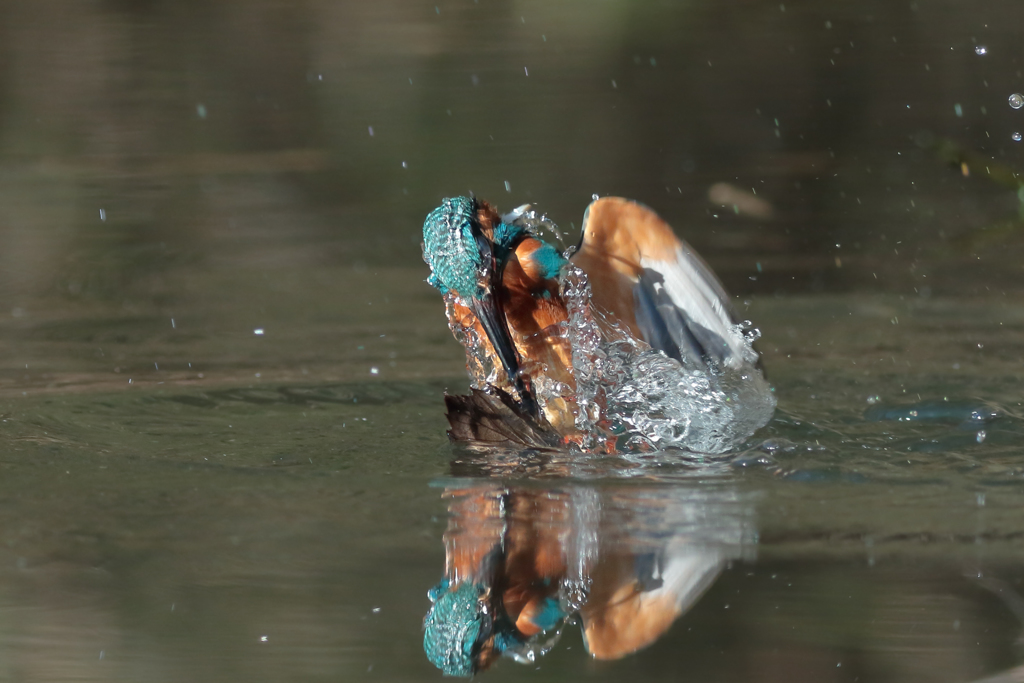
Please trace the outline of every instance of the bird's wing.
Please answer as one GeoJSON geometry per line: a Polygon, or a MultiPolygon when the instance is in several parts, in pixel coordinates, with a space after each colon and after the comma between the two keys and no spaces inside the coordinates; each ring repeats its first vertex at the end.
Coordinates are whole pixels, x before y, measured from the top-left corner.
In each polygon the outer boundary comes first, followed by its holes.
{"type": "Polygon", "coordinates": [[[676,619],[691,608],[716,579],[725,564],[721,555],[713,550],[691,548],[674,550],[661,560],[663,564],[657,576],[641,576],[630,570],[597,574],[591,600],[581,609],[585,642],[588,652],[597,659],[616,659],[650,645],[666,632],[676,619]],[[619,589],[606,593],[607,587],[598,585],[598,581],[619,583],[619,589]],[[613,577],[613,573],[621,573],[625,576],[613,577]]]}
{"type": "Polygon", "coordinates": [[[594,303],[623,322],[652,346],[681,361],[692,361],[702,365],[710,362],[737,368],[757,360],[745,344],[741,334],[735,330],[727,293],[711,270],[687,243],[675,236],[670,226],[647,207],[627,199],[606,197],[593,201],[584,215],[582,241],[573,261],[587,273],[592,289],[594,303]]]}

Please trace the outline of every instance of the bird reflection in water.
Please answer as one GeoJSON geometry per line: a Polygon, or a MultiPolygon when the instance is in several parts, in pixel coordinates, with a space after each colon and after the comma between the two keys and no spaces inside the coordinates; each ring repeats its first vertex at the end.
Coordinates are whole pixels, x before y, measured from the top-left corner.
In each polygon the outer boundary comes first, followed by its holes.
{"type": "Polygon", "coordinates": [[[755,542],[748,502],[732,489],[704,481],[699,487],[623,485],[612,486],[560,485],[553,487],[513,486],[469,480],[445,487],[450,519],[444,538],[446,557],[445,576],[428,594],[432,604],[424,620],[424,649],[431,662],[449,676],[468,676],[486,669],[501,656],[531,663],[554,647],[567,624],[579,623],[587,652],[596,659],[614,660],[651,645],[702,596],[729,561],[752,554],[755,542]]]}

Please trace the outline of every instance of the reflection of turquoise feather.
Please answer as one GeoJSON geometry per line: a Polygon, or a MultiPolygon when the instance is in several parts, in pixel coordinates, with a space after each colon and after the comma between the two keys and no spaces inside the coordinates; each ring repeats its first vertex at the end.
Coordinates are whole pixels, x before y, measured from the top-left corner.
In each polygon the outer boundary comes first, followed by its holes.
{"type": "Polygon", "coordinates": [[[474,669],[473,649],[478,639],[485,615],[480,608],[480,599],[485,591],[470,582],[463,583],[450,590],[447,579],[427,593],[433,603],[424,620],[424,649],[428,659],[447,676],[471,676],[474,669]]]}
{"type": "MultiPolygon", "coordinates": [[[[532,642],[524,639],[506,613],[500,609],[496,615],[489,615],[484,608],[485,587],[479,584],[464,582],[453,587],[447,578],[427,592],[432,604],[424,620],[424,650],[429,660],[446,675],[468,677],[476,671],[481,646],[492,634],[494,652],[514,655],[532,642]]],[[[538,614],[531,620],[542,631],[550,631],[560,626],[567,616],[557,599],[548,597],[538,614]]]]}
{"type": "Polygon", "coordinates": [[[558,626],[561,622],[567,616],[556,599],[550,597],[545,599],[543,609],[531,619],[536,626],[542,631],[549,631],[558,626]]]}

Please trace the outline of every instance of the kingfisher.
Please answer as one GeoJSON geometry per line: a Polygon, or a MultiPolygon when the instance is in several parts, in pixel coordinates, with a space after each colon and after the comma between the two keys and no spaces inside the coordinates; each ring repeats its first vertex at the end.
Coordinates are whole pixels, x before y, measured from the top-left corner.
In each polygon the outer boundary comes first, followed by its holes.
{"type": "MultiPolygon", "coordinates": [[[[423,258],[432,271],[427,281],[445,296],[449,326],[465,348],[475,389],[511,395],[517,415],[559,436],[564,444],[581,442],[581,414],[585,409],[576,398],[579,377],[576,368],[582,342],[566,332],[580,315],[567,287],[582,275],[589,288],[588,315],[592,313],[598,335],[603,341],[640,340],[678,363],[686,372],[699,372],[713,379],[729,371],[763,382],[758,356],[738,326],[725,290],[710,268],[654,211],[637,202],[619,197],[595,198],[584,213],[579,244],[562,254],[525,217],[527,206],[502,216],[490,203],[473,197],[447,198],[426,217],[423,228],[423,258]]],[[[457,426],[448,403],[453,440],[480,436],[457,426]]],[[[753,430],[765,424],[771,413],[756,418],[753,430]]],[[[614,451],[610,435],[604,449],[614,451]]]]}
{"type": "Polygon", "coordinates": [[[693,498],[690,492],[660,488],[597,489],[573,485],[550,488],[521,487],[475,481],[446,488],[450,524],[444,535],[446,563],[444,578],[427,593],[431,604],[424,621],[424,649],[430,661],[446,675],[467,677],[489,668],[500,656],[531,663],[555,646],[566,624],[578,615],[587,653],[596,659],[615,660],[651,645],[702,596],[730,559],[742,556],[743,519],[728,513],[715,517],[714,530],[702,530],[691,522],[716,501],[715,494],[693,498]],[[634,522],[623,527],[624,517],[634,522]],[[691,521],[680,525],[680,517],[691,521]]]}
{"type": "Polygon", "coordinates": [[[485,485],[475,489],[446,491],[451,516],[446,538],[446,577],[427,593],[432,604],[424,621],[424,649],[431,662],[449,676],[469,676],[488,667],[500,656],[523,657],[528,650],[536,651],[538,637],[556,632],[569,615],[569,608],[559,598],[560,578],[568,572],[561,538],[571,520],[567,496],[559,491],[549,496],[531,490],[521,495],[497,486],[485,485]]]}

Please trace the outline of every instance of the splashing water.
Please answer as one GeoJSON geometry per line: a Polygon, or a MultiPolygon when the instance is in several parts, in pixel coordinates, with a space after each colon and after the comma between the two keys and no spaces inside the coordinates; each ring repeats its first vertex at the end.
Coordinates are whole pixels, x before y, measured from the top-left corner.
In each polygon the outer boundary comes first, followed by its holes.
{"type": "Polygon", "coordinates": [[[467,368],[473,389],[484,390],[488,386],[500,386],[508,383],[506,374],[500,364],[494,362],[495,355],[484,333],[473,325],[474,319],[464,307],[460,312],[460,299],[454,292],[450,291],[443,295],[449,327],[455,338],[466,350],[467,368]]]}
{"type": "Polygon", "coordinates": [[[552,235],[560,245],[565,243],[564,235],[555,222],[545,214],[537,211],[528,204],[522,206],[503,216],[502,220],[524,228],[536,237],[543,239],[545,233],[552,235]]]}
{"type": "MultiPolygon", "coordinates": [[[[570,264],[562,282],[562,296],[569,312],[569,320],[565,326],[573,352],[573,367],[577,385],[576,398],[579,408],[576,425],[581,432],[590,435],[592,445],[618,435],[616,449],[626,451],[644,451],[678,448],[704,453],[722,453],[736,446],[769,421],[776,402],[760,371],[750,366],[740,371],[690,367],[666,356],[604,318],[590,306],[590,289],[586,273],[570,264]]],[[[745,348],[756,358],[751,346],[760,333],[743,334],[743,326],[735,326],[733,333],[742,336],[745,348]]]]}
{"type": "MultiPolygon", "coordinates": [[[[681,363],[657,351],[593,308],[588,277],[579,267],[568,265],[560,281],[560,293],[568,312],[568,320],[541,332],[569,343],[575,387],[548,377],[545,366],[523,359],[522,371],[530,376],[533,391],[541,408],[561,404],[572,404],[578,438],[572,439],[587,451],[647,452],[674,448],[709,454],[723,453],[737,446],[771,419],[776,401],[760,370],[748,364],[741,370],[713,367],[709,369],[681,363]]],[[[458,316],[458,297],[451,293],[445,295],[449,324],[457,340],[465,347],[472,386],[479,389],[498,385],[514,393],[501,366],[493,361],[493,352],[486,337],[473,324],[473,319],[458,316]]],[[[742,338],[747,354],[753,360],[757,357],[751,346],[760,333],[737,324],[731,332],[742,338]]]]}

